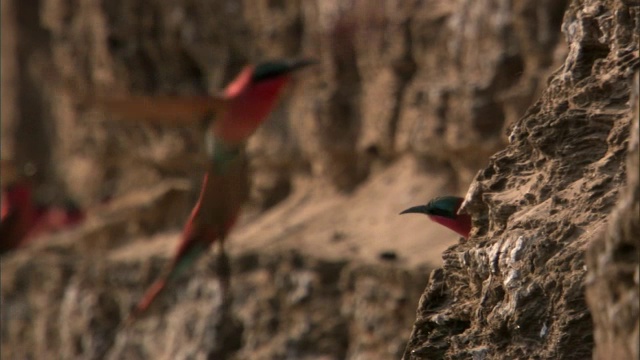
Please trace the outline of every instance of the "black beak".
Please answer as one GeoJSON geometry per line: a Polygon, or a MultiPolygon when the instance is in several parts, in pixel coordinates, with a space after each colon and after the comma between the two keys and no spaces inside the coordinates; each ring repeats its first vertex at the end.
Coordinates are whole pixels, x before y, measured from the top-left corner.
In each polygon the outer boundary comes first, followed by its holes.
{"type": "Polygon", "coordinates": [[[409,213],[413,213],[428,214],[427,206],[425,205],[421,205],[419,206],[415,206],[407,209],[401,212],[400,215],[409,213]]]}
{"type": "Polygon", "coordinates": [[[318,64],[318,61],[314,59],[296,59],[298,60],[293,60],[289,65],[289,71],[291,72],[308,66],[318,64]]]}

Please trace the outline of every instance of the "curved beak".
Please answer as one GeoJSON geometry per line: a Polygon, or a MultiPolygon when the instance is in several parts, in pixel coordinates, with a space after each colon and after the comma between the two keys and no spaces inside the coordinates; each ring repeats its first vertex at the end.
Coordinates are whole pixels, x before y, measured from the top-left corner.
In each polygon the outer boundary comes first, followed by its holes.
{"type": "Polygon", "coordinates": [[[292,60],[290,64],[289,65],[289,71],[293,71],[312,65],[318,64],[318,61],[314,59],[306,58],[307,59],[302,59],[292,60]]]}
{"type": "Polygon", "coordinates": [[[409,213],[413,213],[428,214],[426,205],[421,205],[419,206],[415,206],[407,209],[399,213],[400,215],[409,213]]]}

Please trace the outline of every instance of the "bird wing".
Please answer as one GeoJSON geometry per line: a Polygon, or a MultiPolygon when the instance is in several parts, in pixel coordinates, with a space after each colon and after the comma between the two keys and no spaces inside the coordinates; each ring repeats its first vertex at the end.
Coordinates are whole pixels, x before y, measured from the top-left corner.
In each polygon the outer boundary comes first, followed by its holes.
{"type": "Polygon", "coordinates": [[[131,96],[118,98],[114,97],[96,97],[88,101],[89,106],[96,108],[125,120],[142,121],[155,124],[166,125],[189,125],[201,123],[205,119],[209,118],[224,111],[226,104],[225,98],[220,95],[207,95],[203,96],[131,96]]]}

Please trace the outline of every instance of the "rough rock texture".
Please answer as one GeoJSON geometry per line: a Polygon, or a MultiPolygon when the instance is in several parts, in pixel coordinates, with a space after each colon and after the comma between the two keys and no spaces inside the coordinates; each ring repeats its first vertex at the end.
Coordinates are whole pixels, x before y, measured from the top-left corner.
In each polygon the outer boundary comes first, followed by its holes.
{"type": "Polygon", "coordinates": [[[621,191],[617,206],[611,214],[606,233],[591,244],[588,253],[587,262],[589,269],[587,280],[587,299],[594,321],[595,352],[594,359],[637,359],[640,355],[640,300],[640,199],[639,130],[638,126],[640,114],[639,107],[639,73],[635,73],[635,92],[631,103],[635,105],[632,115],[633,123],[631,129],[627,165],[627,184],[625,190],[621,191]]]}
{"type": "MultiPolygon", "coordinates": [[[[115,253],[102,261],[88,261],[75,251],[52,249],[32,259],[22,253],[16,256],[22,264],[13,271],[3,268],[3,338],[32,343],[34,347],[3,344],[3,358],[27,358],[35,354],[39,358],[109,358],[113,359],[160,358],[228,358],[231,354],[240,359],[307,358],[357,358],[396,357],[404,348],[406,341],[395,332],[410,322],[414,315],[412,300],[418,297],[425,272],[409,272],[394,266],[358,266],[339,261],[325,261],[303,256],[295,251],[272,253],[245,252],[234,258],[233,265],[235,271],[233,299],[224,304],[214,273],[214,264],[203,262],[155,307],[152,315],[127,329],[118,327],[129,305],[137,300],[143,290],[140,285],[153,279],[165,259],[156,258],[141,263],[137,257],[115,253]],[[30,301],[23,302],[25,295],[30,301]]],[[[156,240],[167,242],[167,236],[156,240]]]]}
{"type": "Polygon", "coordinates": [[[431,269],[441,263],[441,252],[456,240],[452,233],[420,217],[398,217],[398,211],[445,193],[464,193],[473,177],[506,142],[505,132],[542,93],[551,70],[566,62],[535,107],[513,128],[511,145],[495,157],[478,178],[469,208],[477,218],[475,238],[446,252],[444,269],[433,272],[408,351],[428,348],[432,355],[494,354],[497,348],[515,357],[533,348],[559,358],[572,348],[589,354],[591,326],[582,294],[582,250],[615,201],[625,173],[619,172],[626,149],[628,84],[623,69],[633,67],[638,54],[622,52],[637,18],[636,9],[613,12],[611,3],[573,4],[564,29],[571,44],[568,54],[560,29],[566,1],[290,1],[105,1],[31,0],[3,2],[2,150],[38,166],[39,191],[55,198],[67,194],[91,208],[106,194],[114,197],[113,203],[92,211],[91,219],[77,230],[35,242],[34,246],[2,259],[2,359],[35,358],[389,359],[402,357],[415,315],[415,307],[431,269]],[[145,318],[127,329],[119,324],[171,255],[200,177],[196,164],[201,155],[196,128],[169,129],[116,122],[107,115],[84,108],[76,96],[83,93],[199,93],[219,89],[246,63],[270,57],[313,55],[321,64],[300,74],[279,109],[248,143],[253,169],[253,200],[229,242],[233,268],[232,299],[222,301],[212,256],[205,259],[161,297],[145,318]],[[383,251],[398,259],[381,261],[383,251]]]}
{"type": "MultiPolygon", "coordinates": [[[[468,193],[465,208],[475,219],[475,234],[468,240],[444,252],[444,266],[431,274],[429,285],[421,299],[412,336],[404,355],[404,359],[503,359],[530,358],[585,359],[591,356],[594,344],[592,321],[585,299],[585,249],[593,243],[590,266],[594,277],[590,292],[598,330],[598,356],[604,359],[633,358],[637,350],[638,311],[637,184],[621,194],[621,189],[627,179],[626,158],[632,117],[631,80],[639,64],[640,5],[636,2],[606,1],[572,1],[565,15],[562,28],[569,45],[569,53],[562,67],[555,72],[541,97],[511,129],[509,146],[491,157],[487,167],[479,172],[468,193]],[[608,226],[608,216],[618,199],[623,210],[608,226]],[[600,239],[607,226],[611,229],[605,243],[600,239]]],[[[637,163],[631,169],[630,181],[637,177],[637,163]]]]}

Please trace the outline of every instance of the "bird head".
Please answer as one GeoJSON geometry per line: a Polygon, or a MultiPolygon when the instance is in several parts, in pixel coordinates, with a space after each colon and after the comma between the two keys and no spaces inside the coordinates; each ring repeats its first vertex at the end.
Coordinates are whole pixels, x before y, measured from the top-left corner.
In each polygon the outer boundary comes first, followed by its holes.
{"type": "Polygon", "coordinates": [[[425,205],[415,206],[402,211],[400,214],[414,213],[425,214],[434,221],[453,230],[466,238],[468,237],[471,229],[471,217],[467,214],[458,214],[458,211],[464,199],[456,196],[441,196],[433,199],[425,205]]]}
{"type": "Polygon", "coordinates": [[[217,119],[213,125],[213,132],[217,138],[230,144],[236,145],[245,141],[258,127],[262,122],[266,120],[274,108],[283,90],[290,81],[292,72],[315,63],[315,61],[308,59],[298,60],[272,60],[248,66],[224,89],[224,96],[227,100],[227,104],[221,117],[217,119]]]}
{"type": "Polygon", "coordinates": [[[80,223],[86,218],[86,214],[83,210],[75,201],[70,198],[66,198],[63,202],[61,208],[64,215],[62,220],[61,227],[74,225],[80,223]]]}
{"type": "Polygon", "coordinates": [[[317,63],[314,59],[299,59],[295,60],[285,59],[278,59],[261,62],[256,65],[252,65],[245,67],[225,89],[224,93],[227,98],[232,98],[241,94],[248,89],[258,87],[262,84],[273,83],[274,81],[282,85],[287,82],[291,73],[307,66],[317,63]]]}
{"type": "Polygon", "coordinates": [[[432,216],[438,216],[453,219],[457,219],[457,212],[463,200],[462,198],[454,196],[443,196],[432,199],[426,205],[414,206],[403,211],[399,214],[415,213],[419,213],[432,216]]]}
{"type": "Polygon", "coordinates": [[[264,81],[280,77],[284,75],[287,75],[297,70],[317,63],[317,61],[310,59],[297,59],[293,60],[283,59],[278,60],[274,60],[262,62],[255,66],[251,78],[251,82],[255,84],[264,81]]]}

